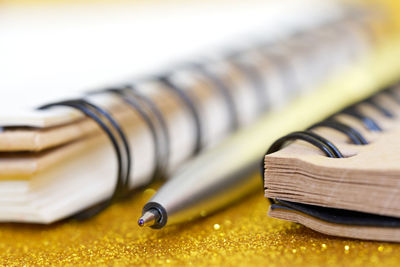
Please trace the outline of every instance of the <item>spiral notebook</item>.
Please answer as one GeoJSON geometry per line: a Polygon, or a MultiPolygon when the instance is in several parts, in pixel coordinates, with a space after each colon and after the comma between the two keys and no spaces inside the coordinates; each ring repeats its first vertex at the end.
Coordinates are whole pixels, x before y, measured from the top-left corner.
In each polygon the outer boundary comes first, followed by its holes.
{"type": "Polygon", "coordinates": [[[269,215],[276,218],[297,222],[320,232],[332,235],[364,239],[400,242],[400,212],[399,208],[400,198],[400,172],[399,161],[400,141],[400,85],[396,84],[338,112],[304,131],[293,132],[279,139],[271,145],[265,157],[264,166],[265,194],[271,201],[269,215]]]}
{"type": "Polygon", "coordinates": [[[266,112],[280,108],[296,96],[303,93],[336,72],[369,54],[378,42],[378,32],[374,31],[376,25],[387,25],[387,20],[358,9],[350,9],[333,18],[328,16],[312,27],[294,32],[273,42],[259,42],[238,50],[233,44],[227,49],[230,53],[213,54],[202,60],[189,61],[144,79],[122,81],[114,86],[92,91],[78,97],[60,96],[63,100],[49,103],[37,103],[35,110],[0,116],[0,123],[3,127],[0,134],[0,221],[48,223],[67,217],[88,218],[100,212],[115,200],[128,195],[132,189],[146,185],[155,179],[168,176],[186,160],[213,145],[238,128],[244,127],[266,112]]]}

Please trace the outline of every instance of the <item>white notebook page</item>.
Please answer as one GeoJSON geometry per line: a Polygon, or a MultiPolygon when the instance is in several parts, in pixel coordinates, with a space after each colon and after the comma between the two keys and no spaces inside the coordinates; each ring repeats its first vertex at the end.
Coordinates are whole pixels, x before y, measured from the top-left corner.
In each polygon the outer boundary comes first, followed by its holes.
{"type": "Polygon", "coordinates": [[[176,62],[230,43],[234,40],[246,36],[245,41],[250,39],[251,34],[263,33],[263,38],[273,38],[277,33],[282,34],[287,29],[301,27],[305,24],[315,24],[321,16],[336,16],[340,11],[339,6],[333,1],[306,0],[264,1],[221,1],[177,3],[161,3],[78,5],[0,6],[0,126],[14,125],[47,126],[76,117],[76,111],[54,110],[43,112],[32,112],[35,107],[53,101],[77,96],[86,90],[96,89],[127,78],[153,73],[176,62]]]}

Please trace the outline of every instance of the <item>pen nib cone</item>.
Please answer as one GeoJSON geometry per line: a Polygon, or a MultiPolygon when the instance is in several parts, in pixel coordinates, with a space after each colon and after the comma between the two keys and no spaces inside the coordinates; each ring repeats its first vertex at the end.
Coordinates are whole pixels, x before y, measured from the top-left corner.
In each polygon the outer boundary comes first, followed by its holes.
{"type": "Polygon", "coordinates": [[[141,227],[147,226],[151,226],[155,224],[156,222],[160,217],[160,215],[158,211],[154,210],[151,210],[147,211],[140,217],[138,221],[138,225],[141,227]]]}

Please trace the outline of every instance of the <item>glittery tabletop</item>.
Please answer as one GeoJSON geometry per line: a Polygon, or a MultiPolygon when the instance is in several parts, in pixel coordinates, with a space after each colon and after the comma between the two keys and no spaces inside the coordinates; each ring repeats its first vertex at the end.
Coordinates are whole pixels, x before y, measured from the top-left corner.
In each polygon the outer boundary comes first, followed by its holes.
{"type": "Polygon", "coordinates": [[[139,228],[136,222],[142,206],[154,192],[150,187],[126,202],[116,204],[98,216],[86,222],[66,221],[50,226],[7,224],[0,225],[0,265],[66,265],[100,265],[169,265],[173,266],[192,265],[196,266],[213,265],[236,266],[264,265],[271,266],[292,266],[315,265],[334,266],[338,265],[365,266],[379,264],[383,266],[398,266],[400,262],[400,244],[362,241],[332,237],[315,232],[297,224],[270,218],[266,215],[268,204],[261,190],[236,204],[220,212],[205,218],[181,225],[168,227],[162,230],[156,230],[139,228]]]}

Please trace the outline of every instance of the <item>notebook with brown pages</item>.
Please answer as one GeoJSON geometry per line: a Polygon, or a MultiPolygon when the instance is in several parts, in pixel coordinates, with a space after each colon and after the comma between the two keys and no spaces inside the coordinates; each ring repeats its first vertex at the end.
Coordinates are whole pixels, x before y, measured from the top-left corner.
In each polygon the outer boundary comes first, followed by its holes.
{"type": "Polygon", "coordinates": [[[380,30],[390,25],[389,20],[364,9],[341,7],[330,16],[331,8],[322,8],[327,4],[321,2],[321,9],[313,8],[309,15],[316,19],[303,24],[299,21],[278,39],[265,41],[259,40],[253,44],[238,48],[233,44],[223,53],[203,56],[201,60],[189,61],[145,79],[130,80],[73,98],[60,94],[61,101],[34,103],[35,109],[0,113],[0,221],[49,223],[78,214],[78,218],[86,218],[98,213],[115,200],[126,196],[134,189],[148,184],[161,177],[167,177],[190,158],[202,150],[212,146],[234,131],[251,123],[266,112],[279,109],[296,96],[305,93],[338,72],[369,57],[381,43],[380,30]]]}
{"type": "Polygon", "coordinates": [[[279,139],[269,148],[264,161],[264,175],[265,195],[271,202],[269,213],[271,217],[297,222],[317,231],[331,235],[363,239],[400,242],[400,153],[400,85],[394,85],[375,94],[359,102],[345,108],[304,131],[293,132],[279,139]]]}

